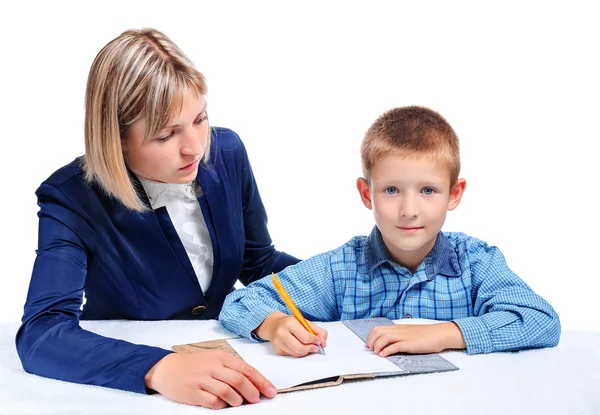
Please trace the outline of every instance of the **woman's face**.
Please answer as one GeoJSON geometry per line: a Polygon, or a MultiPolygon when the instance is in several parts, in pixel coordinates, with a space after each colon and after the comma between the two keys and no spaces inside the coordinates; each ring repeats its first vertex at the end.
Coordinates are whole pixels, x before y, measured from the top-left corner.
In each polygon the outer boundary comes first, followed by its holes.
{"type": "Polygon", "coordinates": [[[126,164],[137,176],[151,181],[181,184],[188,183],[196,179],[198,164],[204,154],[208,139],[208,126],[206,108],[206,101],[204,96],[188,90],[184,97],[180,113],[172,116],[165,128],[144,142],[146,127],[145,119],[140,119],[131,125],[124,143],[124,156],[126,164]]]}

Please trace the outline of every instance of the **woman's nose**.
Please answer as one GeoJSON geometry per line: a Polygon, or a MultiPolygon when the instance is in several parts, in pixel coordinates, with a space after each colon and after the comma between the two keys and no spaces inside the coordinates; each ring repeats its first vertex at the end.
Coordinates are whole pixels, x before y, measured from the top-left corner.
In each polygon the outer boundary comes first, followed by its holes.
{"type": "Polygon", "coordinates": [[[198,155],[202,154],[204,150],[203,141],[198,132],[192,129],[182,132],[182,145],[181,150],[182,154],[193,155],[198,155]]]}

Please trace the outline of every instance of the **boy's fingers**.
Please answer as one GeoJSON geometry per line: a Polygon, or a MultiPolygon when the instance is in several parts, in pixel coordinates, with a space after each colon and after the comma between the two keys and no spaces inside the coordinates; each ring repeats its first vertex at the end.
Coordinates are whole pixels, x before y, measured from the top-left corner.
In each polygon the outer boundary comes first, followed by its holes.
{"type": "Polygon", "coordinates": [[[326,341],[328,336],[328,332],[324,329],[314,324],[309,322],[309,324],[317,336],[319,337],[320,341],[320,345],[324,347],[326,346],[326,341]]]}
{"type": "Polygon", "coordinates": [[[396,325],[394,326],[377,326],[371,329],[367,337],[366,342],[367,346],[372,350],[374,345],[382,336],[388,336],[392,334],[395,336],[402,336],[401,332],[399,331],[400,325],[396,325]]]}
{"type": "Polygon", "coordinates": [[[378,332],[374,332],[373,329],[368,335],[366,340],[366,344],[369,349],[374,350],[374,346],[375,344],[379,339],[381,335],[382,334],[378,332]]]}
{"type": "Polygon", "coordinates": [[[295,338],[301,343],[307,345],[311,344],[315,344],[319,340],[318,336],[314,335],[307,331],[305,327],[298,323],[293,326],[290,331],[295,338]]]}
{"type": "Polygon", "coordinates": [[[294,344],[288,344],[287,347],[288,354],[295,357],[303,357],[311,353],[311,349],[314,348],[316,349],[316,346],[312,345],[313,344],[307,345],[303,344],[296,340],[295,339],[294,344]]]}
{"type": "Polygon", "coordinates": [[[372,349],[375,353],[379,354],[383,349],[389,345],[394,343],[400,340],[395,338],[390,334],[392,333],[382,333],[375,341],[373,344],[373,348],[372,349]]]}
{"type": "Polygon", "coordinates": [[[401,352],[408,352],[406,342],[397,342],[391,344],[384,348],[379,352],[380,357],[385,357],[401,352]]]}
{"type": "MultiPolygon", "coordinates": [[[[295,357],[301,357],[305,356],[310,353],[310,347],[312,344],[312,342],[308,341],[304,343],[305,340],[299,339],[295,331],[289,331],[286,335],[282,337],[280,345],[285,354],[295,357]]],[[[310,340],[312,335],[307,332],[305,328],[301,326],[300,329],[300,336],[303,335],[308,336],[310,340]]]]}
{"type": "Polygon", "coordinates": [[[371,330],[367,336],[366,340],[366,344],[369,349],[373,350],[373,346],[374,344],[380,336],[381,335],[380,328],[379,326],[371,329],[371,330]]]}

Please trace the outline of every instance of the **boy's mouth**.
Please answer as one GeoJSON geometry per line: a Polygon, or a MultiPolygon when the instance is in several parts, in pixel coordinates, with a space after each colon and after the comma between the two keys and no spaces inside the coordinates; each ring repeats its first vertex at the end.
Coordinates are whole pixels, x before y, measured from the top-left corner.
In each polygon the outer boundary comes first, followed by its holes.
{"type": "Polygon", "coordinates": [[[422,227],[396,227],[399,229],[406,232],[414,232],[419,230],[424,228],[422,227]]]}

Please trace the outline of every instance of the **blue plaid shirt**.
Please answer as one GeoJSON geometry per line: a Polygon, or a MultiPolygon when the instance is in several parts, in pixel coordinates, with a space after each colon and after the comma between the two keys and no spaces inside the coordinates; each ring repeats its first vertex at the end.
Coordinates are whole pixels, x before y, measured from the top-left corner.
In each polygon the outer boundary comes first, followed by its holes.
{"type": "MultiPolygon", "coordinates": [[[[560,322],[555,310],[508,267],[499,249],[462,233],[439,233],[434,247],[414,273],[394,262],[388,254],[377,226],[369,236],[355,237],[341,247],[293,265],[278,273],[278,278],[305,317],[311,321],[333,321],[384,316],[393,319],[412,317],[456,322],[463,335],[467,353],[472,354],[556,346],[560,336],[560,322]]],[[[235,333],[253,339],[252,331],[273,311],[291,314],[273,287],[271,278],[266,277],[228,295],[219,318],[224,327],[235,333]]]]}

